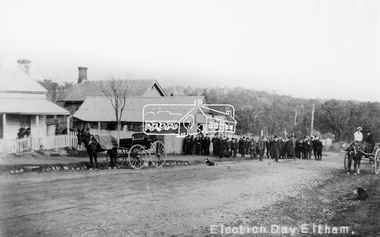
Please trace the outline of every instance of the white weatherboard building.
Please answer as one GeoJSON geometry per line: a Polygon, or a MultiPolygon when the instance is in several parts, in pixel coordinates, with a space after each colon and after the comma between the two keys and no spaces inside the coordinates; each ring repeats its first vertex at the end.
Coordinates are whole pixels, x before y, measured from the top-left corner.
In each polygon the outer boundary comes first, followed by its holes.
{"type": "Polygon", "coordinates": [[[0,139],[16,139],[21,128],[30,129],[30,136],[39,139],[47,136],[49,131],[47,122],[47,117],[62,116],[67,116],[71,115],[68,111],[55,104],[47,99],[47,90],[31,77],[29,73],[30,64],[29,60],[22,59],[17,61],[18,63],[18,68],[10,69],[0,68],[0,139]]]}

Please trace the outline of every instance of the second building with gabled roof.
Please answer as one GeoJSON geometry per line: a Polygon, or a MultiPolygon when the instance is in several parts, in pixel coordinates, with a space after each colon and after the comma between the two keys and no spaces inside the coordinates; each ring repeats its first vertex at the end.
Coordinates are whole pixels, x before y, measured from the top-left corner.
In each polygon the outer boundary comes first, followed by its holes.
{"type": "MultiPolygon", "coordinates": [[[[78,82],[73,88],[67,96],[64,102],[64,106],[73,114],[78,110],[87,97],[92,96],[104,96],[103,92],[98,89],[97,86],[98,81],[91,81],[87,80],[87,67],[78,67],[79,73],[78,82]]],[[[152,79],[147,80],[119,80],[129,84],[131,88],[130,93],[126,96],[133,97],[162,97],[166,96],[166,95],[163,89],[156,80],[152,79]]]]}

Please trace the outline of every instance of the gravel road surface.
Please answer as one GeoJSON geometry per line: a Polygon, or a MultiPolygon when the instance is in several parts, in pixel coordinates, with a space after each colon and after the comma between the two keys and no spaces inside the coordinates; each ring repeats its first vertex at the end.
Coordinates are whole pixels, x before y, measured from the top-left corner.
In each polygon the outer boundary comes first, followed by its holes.
{"type": "Polygon", "coordinates": [[[124,170],[72,171],[18,174],[0,178],[0,236],[198,236],[204,235],[204,230],[210,226],[233,222],[240,219],[250,219],[242,214],[269,206],[287,197],[295,197],[301,195],[304,190],[312,189],[325,180],[332,178],[333,171],[343,168],[343,156],[335,154],[330,154],[321,161],[311,160],[282,160],[278,163],[266,158],[263,163],[255,160],[237,162],[233,161],[221,162],[214,166],[197,165],[156,169],[124,170]]]}

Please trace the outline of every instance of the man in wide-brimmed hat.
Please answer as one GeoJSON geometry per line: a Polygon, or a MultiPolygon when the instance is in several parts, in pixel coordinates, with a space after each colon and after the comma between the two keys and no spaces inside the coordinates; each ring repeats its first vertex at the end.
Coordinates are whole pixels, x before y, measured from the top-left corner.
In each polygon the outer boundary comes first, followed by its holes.
{"type": "Polygon", "coordinates": [[[360,127],[358,127],[356,132],[354,134],[354,141],[357,142],[361,142],[363,139],[363,135],[361,131],[363,129],[360,127]]]}

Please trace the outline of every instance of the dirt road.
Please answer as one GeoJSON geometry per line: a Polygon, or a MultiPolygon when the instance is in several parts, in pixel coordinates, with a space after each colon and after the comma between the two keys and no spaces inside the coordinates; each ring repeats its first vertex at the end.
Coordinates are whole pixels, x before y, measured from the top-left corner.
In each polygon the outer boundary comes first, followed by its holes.
{"type": "Polygon", "coordinates": [[[64,172],[19,174],[0,178],[0,236],[177,236],[202,236],[211,231],[210,225],[219,226],[226,223],[234,223],[238,220],[247,220],[251,217],[244,214],[267,207],[290,197],[298,197],[306,190],[311,190],[325,181],[332,178],[335,170],[342,170],[343,165],[342,156],[330,154],[321,161],[309,160],[281,160],[278,164],[267,159],[262,162],[254,161],[232,162],[224,162],[212,167],[200,165],[159,169],[131,170],[69,171],[64,172]]]}

